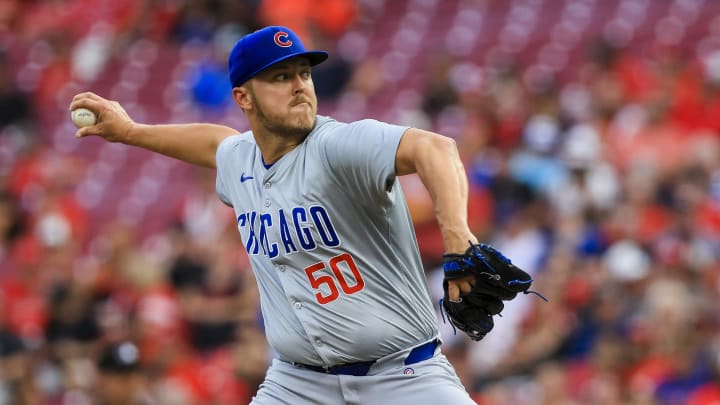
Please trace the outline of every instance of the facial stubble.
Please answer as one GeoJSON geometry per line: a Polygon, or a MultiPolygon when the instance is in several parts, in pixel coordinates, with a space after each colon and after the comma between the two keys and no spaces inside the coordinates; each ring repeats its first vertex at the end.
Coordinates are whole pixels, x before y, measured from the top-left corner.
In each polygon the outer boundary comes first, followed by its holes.
{"type": "Polygon", "coordinates": [[[251,98],[252,105],[256,112],[258,121],[268,131],[282,136],[286,136],[291,138],[304,137],[313,129],[315,122],[315,117],[313,116],[309,124],[298,123],[297,125],[287,122],[287,117],[283,117],[278,115],[268,113],[266,108],[262,104],[256,95],[251,85],[247,85],[247,90],[251,98]]]}

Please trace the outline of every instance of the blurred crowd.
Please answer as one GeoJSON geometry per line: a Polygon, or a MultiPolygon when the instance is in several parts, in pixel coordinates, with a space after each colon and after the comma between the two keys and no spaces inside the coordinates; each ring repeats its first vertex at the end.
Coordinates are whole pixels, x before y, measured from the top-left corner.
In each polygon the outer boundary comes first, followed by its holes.
{"type": "MultiPolygon", "coordinates": [[[[523,295],[508,303],[493,332],[477,344],[453,332],[438,312],[445,352],[479,405],[557,404],[706,405],[720,403],[720,76],[720,52],[699,57],[688,49],[648,40],[633,49],[601,36],[585,41],[582,55],[559,75],[531,74],[513,52],[496,54],[489,66],[472,68],[451,52],[429,52],[418,68],[424,72],[416,100],[393,112],[398,121],[454,137],[459,146],[470,183],[469,222],[480,240],[491,243],[534,276],[535,286],[550,302],[523,295]]],[[[112,52],[147,37],[171,47],[196,42],[215,46],[266,24],[290,25],[313,47],[333,49],[347,31],[370,30],[382,1],[322,0],[216,0],[38,1],[0,0],[0,404],[246,404],[257,388],[272,355],[264,339],[255,283],[230,211],[214,196],[214,171],[191,169],[183,197],[163,203],[167,219],[160,231],[148,234],[142,224],[108,216],[100,223],[77,188],[77,178],[93,163],[80,153],[61,153],[49,139],[56,108],[70,102],[56,98],[67,81],[90,81],[112,68],[112,52]],[[33,49],[24,66],[12,64],[17,49],[33,49]]],[[[348,58],[334,60],[315,77],[322,102],[342,106],[342,100],[383,100],[391,86],[382,85],[377,60],[348,58]]],[[[438,268],[443,250],[430,200],[416,176],[402,177],[432,292],[439,299],[442,275],[438,268]]],[[[223,52],[214,60],[199,65],[186,96],[200,109],[228,105],[223,52]]],[[[458,1],[470,9],[488,2],[458,1]]],[[[714,23],[720,36],[720,18],[714,23]]]]}

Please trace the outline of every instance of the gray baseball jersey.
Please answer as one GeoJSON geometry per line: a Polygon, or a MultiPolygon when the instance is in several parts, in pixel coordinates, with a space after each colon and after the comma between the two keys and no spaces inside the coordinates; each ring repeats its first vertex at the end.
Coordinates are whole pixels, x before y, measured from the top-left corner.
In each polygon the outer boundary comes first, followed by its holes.
{"type": "Polygon", "coordinates": [[[217,149],[217,192],[221,200],[234,208],[238,228],[252,265],[260,291],[260,300],[268,342],[282,360],[324,366],[373,360],[427,341],[438,335],[437,323],[416,242],[413,226],[402,191],[394,173],[396,150],[406,128],[371,120],[343,123],[318,115],[315,127],[302,143],[269,167],[265,163],[250,131],[225,139],[217,149]]]}

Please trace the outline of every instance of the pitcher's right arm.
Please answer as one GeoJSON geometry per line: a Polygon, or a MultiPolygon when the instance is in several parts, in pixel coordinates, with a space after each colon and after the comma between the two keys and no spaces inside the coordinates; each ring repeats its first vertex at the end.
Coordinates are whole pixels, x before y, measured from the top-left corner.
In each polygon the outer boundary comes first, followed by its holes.
{"type": "Polygon", "coordinates": [[[215,155],[217,148],[221,141],[227,137],[239,133],[234,129],[221,125],[201,123],[157,125],[148,125],[136,123],[132,119],[118,102],[108,100],[89,91],[75,96],[70,105],[69,110],[83,107],[92,110],[97,116],[97,123],[92,126],[81,128],[74,135],[79,138],[90,136],[99,136],[110,142],[118,142],[139,147],[196,165],[212,168],[216,168],[215,155]]]}

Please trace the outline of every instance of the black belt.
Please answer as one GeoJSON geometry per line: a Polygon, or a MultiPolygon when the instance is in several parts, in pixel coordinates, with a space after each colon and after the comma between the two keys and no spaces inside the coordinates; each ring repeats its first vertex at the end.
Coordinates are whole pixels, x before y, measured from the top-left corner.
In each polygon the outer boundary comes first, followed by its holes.
{"type": "MultiPolygon", "coordinates": [[[[370,368],[377,360],[372,361],[352,363],[343,364],[331,367],[325,367],[294,362],[292,364],[297,367],[327,374],[342,375],[364,376],[368,374],[370,368]]],[[[441,343],[437,338],[431,341],[416,347],[412,349],[404,361],[405,366],[423,361],[433,357],[435,350],[441,343]]]]}

